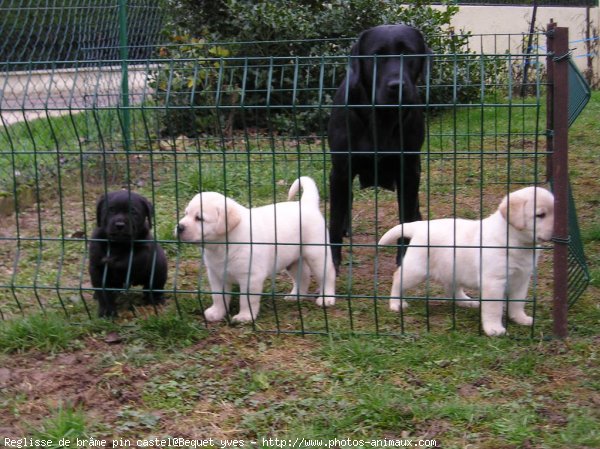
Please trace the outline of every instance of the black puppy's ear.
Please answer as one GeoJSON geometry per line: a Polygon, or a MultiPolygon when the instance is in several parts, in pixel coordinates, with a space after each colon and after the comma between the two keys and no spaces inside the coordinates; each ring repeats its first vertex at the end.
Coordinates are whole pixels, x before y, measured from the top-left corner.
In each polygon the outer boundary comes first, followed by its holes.
{"type": "Polygon", "coordinates": [[[97,227],[102,227],[102,222],[104,221],[104,217],[106,209],[107,195],[103,195],[98,198],[96,206],[96,215],[97,227]]]}
{"type": "Polygon", "coordinates": [[[144,197],[142,197],[142,203],[144,206],[144,213],[148,221],[149,227],[149,229],[152,229],[152,225],[153,209],[152,203],[147,199],[144,197]]]}

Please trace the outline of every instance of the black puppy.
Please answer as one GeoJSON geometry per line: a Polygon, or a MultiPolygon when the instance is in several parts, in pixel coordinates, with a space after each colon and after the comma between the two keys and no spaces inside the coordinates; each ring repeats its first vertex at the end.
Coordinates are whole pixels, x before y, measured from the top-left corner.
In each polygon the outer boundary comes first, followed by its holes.
{"type": "Polygon", "coordinates": [[[97,227],[93,232],[90,247],[90,258],[89,269],[92,285],[96,290],[94,295],[99,303],[99,317],[113,317],[117,316],[115,299],[119,289],[126,288],[130,285],[142,285],[145,290],[144,298],[147,303],[158,304],[163,301],[163,293],[151,290],[163,290],[167,277],[167,262],[165,254],[161,246],[153,241],[153,237],[151,232],[153,207],[147,199],[136,193],[123,190],[106,193],[98,199],[96,208],[97,220],[97,227]]]}
{"type": "MultiPolygon", "coordinates": [[[[351,49],[351,58],[348,71],[333,100],[334,105],[328,127],[328,133],[332,165],[330,176],[330,240],[333,260],[337,271],[341,261],[341,245],[344,235],[350,235],[350,218],[352,198],[352,181],[358,174],[361,188],[376,186],[391,190],[396,189],[400,223],[421,220],[418,198],[420,178],[420,150],[424,140],[425,130],[423,113],[417,83],[427,70],[430,51],[420,31],[405,25],[384,25],[365,30],[351,49]]],[[[399,246],[396,263],[401,263],[403,251],[399,246]]]]}

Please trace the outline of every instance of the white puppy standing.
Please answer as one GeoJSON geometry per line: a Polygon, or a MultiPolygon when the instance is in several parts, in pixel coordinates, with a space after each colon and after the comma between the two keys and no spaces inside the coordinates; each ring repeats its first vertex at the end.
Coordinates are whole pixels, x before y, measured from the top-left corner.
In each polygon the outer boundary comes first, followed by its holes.
{"type": "Polygon", "coordinates": [[[537,243],[550,240],[553,234],[554,212],[554,197],[548,190],[538,187],[527,187],[511,193],[504,198],[496,212],[481,221],[458,219],[444,219],[406,223],[396,226],[385,233],[379,241],[380,245],[395,244],[398,238],[405,237],[411,239],[401,267],[395,270],[390,298],[390,309],[397,312],[408,305],[401,298],[404,291],[414,287],[428,278],[443,285],[448,296],[456,298],[459,305],[478,306],[479,302],[471,300],[464,292],[464,288],[478,289],[481,296],[481,315],[483,331],[489,336],[502,335],[506,332],[502,319],[505,301],[508,297],[508,317],[518,324],[531,325],[533,320],[524,310],[530,279],[541,251],[535,248],[537,243]]]}
{"type": "Polygon", "coordinates": [[[288,199],[292,199],[302,187],[303,193],[299,202],[285,202],[249,209],[217,192],[206,192],[196,195],[189,203],[175,231],[181,240],[203,244],[203,258],[206,266],[213,299],[213,305],[204,311],[207,321],[217,321],[224,318],[229,308],[231,287],[234,283],[240,286],[240,312],[231,319],[237,322],[246,322],[255,320],[258,314],[264,281],[279,272],[286,271],[292,277],[294,285],[287,299],[295,299],[300,295],[307,295],[311,274],[316,278],[321,292],[315,304],[322,306],[330,306],[335,304],[335,271],[328,242],[328,234],[324,218],[319,208],[319,192],[314,180],[308,177],[300,177],[290,187],[288,199]]]}

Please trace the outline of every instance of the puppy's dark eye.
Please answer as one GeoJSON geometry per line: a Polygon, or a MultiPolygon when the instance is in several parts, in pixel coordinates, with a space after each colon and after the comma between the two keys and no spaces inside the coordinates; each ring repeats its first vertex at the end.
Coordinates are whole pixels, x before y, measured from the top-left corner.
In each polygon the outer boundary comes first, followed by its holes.
{"type": "Polygon", "coordinates": [[[195,219],[198,222],[202,222],[205,220],[200,216],[196,216],[195,219]]]}
{"type": "Polygon", "coordinates": [[[537,218],[542,219],[546,217],[546,213],[544,212],[540,213],[539,212],[536,216],[537,218]]]}

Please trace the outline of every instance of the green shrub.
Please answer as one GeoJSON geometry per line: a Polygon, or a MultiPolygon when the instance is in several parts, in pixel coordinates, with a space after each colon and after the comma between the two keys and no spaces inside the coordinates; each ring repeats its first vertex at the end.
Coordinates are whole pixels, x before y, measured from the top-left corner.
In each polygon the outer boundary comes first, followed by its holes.
{"type": "Polygon", "coordinates": [[[454,34],[449,23],[459,8],[450,0],[435,9],[428,0],[411,2],[359,0],[323,2],[264,0],[253,2],[234,0],[225,0],[217,3],[170,0],[174,17],[167,29],[174,44],[162,47],[159,55],[166,60],[152,76],[159,105],[165,108],[162,135],[196,135],[203,133],[230,136],[233,129],[251,126],[271,128],[276,132],[292,132],[296,135],[321,134],[326,128],[327,106],[345,73],[347,61],[346,57],[360,31],[380,24],[405,23],[420,29],[435,54],[432,71],[429,77],[427,100],[428,104],[447,104],[480,101],[482,78],[497,77],[506,69],[502,62],[494,62],[468,50],[468,35],[454,34]],[[296,109],[297,105],[314,107],[296,109]]]}

